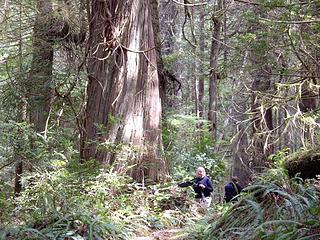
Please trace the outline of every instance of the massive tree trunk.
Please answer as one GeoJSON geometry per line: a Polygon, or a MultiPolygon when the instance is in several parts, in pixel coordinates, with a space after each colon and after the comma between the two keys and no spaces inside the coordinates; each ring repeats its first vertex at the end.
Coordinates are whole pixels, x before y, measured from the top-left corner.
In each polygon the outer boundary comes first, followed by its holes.
{"type": "MultiPolygon", "coordinates": [[[[95,158],[102,162],[111,164],[118,159],[124,159],[136,165],[130,174],[135,178],[140,181],[146,178],[156,181],[166,173],[165,163],[161,157],[162,145],[160,121],[161,117],[161,104],[159,90],[159,81],[157,67],[157,55],[151,18],[151,6],[149,0],[140,0],[123,2],[114,0],[106,2],[91,0],[91,16],[89,29],[90,33],[89,42],[90,48],[88,66],[89,83],[87,89],[88,95],[84,125],[85,134],[82,140],[84,144],[81,150],[81,157],[85,159],[95,158]],[[131,150],[126,150],[124,146],[129,146],[131,150]]],[[[117,167],[121,168],[121,162],[117,161],[117,167]]]]}

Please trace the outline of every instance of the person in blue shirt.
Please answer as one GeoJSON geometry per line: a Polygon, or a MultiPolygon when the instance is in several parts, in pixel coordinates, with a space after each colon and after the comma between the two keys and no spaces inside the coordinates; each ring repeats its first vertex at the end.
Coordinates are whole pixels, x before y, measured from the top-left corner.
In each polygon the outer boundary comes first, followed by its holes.
{"type": "Polygon", "coordinates": [[[205,169],[202,167],[198,167],[196,171],[196,178],[192,181],[190,181],[178,184],[179,187],[185,187],[192,186],[196,194],[195,196],[195,200],[203,206],[205,207],[209,207],[211,203],[211,193],[213,192],[213,188],[212,183],[210,179],[206,174],[205,169]]]}
{"type": "Polygon", "coordinates": [[[228,202],[233,202],[237,201],[237,200],[236,196],[239,195],[242,190],[242,188],[238,182],[238,178],[235,176],[233,176],[231,180],[225,187],[225,201],[228,202]]]}
{"type": "Polygon", "coordinates": [[[193,188],[196,194],[195,198],[197,202],[206,207],[209,207],[211,203],[212,198],[211,197],[211,192],[213,192],[213,188],[212,183],[209,177],[207,176],[206,175],[205,169],[203,167],[199,167],[196,172],[196,177],[193,184],[193,188]]]}

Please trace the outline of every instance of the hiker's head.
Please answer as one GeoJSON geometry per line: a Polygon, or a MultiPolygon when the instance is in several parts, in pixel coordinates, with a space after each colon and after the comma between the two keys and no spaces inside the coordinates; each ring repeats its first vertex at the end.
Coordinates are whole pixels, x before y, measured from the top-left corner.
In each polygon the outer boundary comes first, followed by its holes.
{"type": "Polygon", "coordinates": [[[236,176],[232,176],[231,180],[233,181],[231,182],[238,183],[238,177],[236,176]]]}
{"type": "Polygon", "coordinates": [[[197,178],[201,178],[205,176],[206,174],[205,169],[202,167],[198,167],[196,171],[196,176],[197,178]]]}

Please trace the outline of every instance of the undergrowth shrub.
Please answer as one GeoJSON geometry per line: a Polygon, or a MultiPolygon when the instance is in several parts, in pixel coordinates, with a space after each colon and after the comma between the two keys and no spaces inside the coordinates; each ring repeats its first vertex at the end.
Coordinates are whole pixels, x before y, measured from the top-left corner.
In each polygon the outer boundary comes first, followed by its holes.
{"type": "Polygon", "coordinates": [[[320,239],[320,186],[319,181],[314,180],[304,182],[299,178],[290,179],[284,171],[280,169],[271,169],[256,179],[251,186],[247,187],[242,195],[241,200],[233,205],[228,205],[224,208],[225,212],[219,217],[215,216],[204,220],[197,224],[203,227],[198,231],[194,228],[190,228],[190,232],[189,239],[251,239],[255,240],[266,239],[293,239],[320,239]]]}
{"type": "Polygon", "coordinates": [[[63,164],[52,165],[53,169],[47,170],[39,168],[23,178],[24,191],[17,200],[15,210],[11,217],[16,221],[14,225],[19,225],[15,228],[8,222],[5,229],[0,229],[0,235],[5,239],[125,239],[132,239],[132,237],[154,229],[182,226],[189,216],[185,212],[189,200],[179,196],[184,194],[170,184],[162,185],[144,186],[135,182],[128,176],[119,174],[111,168],[95,162],[88,162],[81,164],[74,162],[63,164]]]}

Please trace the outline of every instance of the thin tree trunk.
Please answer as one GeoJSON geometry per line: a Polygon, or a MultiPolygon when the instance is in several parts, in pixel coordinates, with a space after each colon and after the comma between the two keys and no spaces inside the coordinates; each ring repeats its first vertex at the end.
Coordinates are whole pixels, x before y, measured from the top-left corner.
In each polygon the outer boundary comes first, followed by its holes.
{"type": "Polygon", "coordinates": [[[37,0],[37,13],[34,26],[33,45],[33,58],[30,73],[30,83],[28,83],[28,92],[29,96],[28,98],[30,109],[30,123],[34,125],[35,131],[40,132],[45,130],[46,122],[50,109],[50,105],[53,94],[52,80],[53,60],[53,41],[49,40],[48,34],[50,30],[52,6],[51,1],[45,0],[37,0]]]}
{"type": "MultiPolygon", "coordinates": [[[[22,148],[23,145],[24,147],[23,137],[16,142],[14,148],[16,163],[15,170],[14,189],[14,197],[17,198],[20,194],[22,190],[22,183],[21,178],[22,178],[24,162],[25,158],[25,153],[22,148]],[[19,142],[21,139],[21,145],[19,142]]],[[[22,122],[26,122],[27,118],[26,111],[27,113],[27,108],[26,101],[22,101],[21,114],[20,118],[19,116],[19,121],[22,122]]],[[[25,134],[22,129],[19,129],[19,133],[21,137],[25,134]]]]}
{"type": "Polygon", "coordinates": [[[245,128],[242,128],[238,133],[236,137],[233,139],[232,144],[232,162],[231,175],[233,176],[237,176],[242,186],[246,186],[249,184],[250,180],[251,179],[247,176],[250,176],[252,172],[250,169],[249,164],[249,160],[247,155],[246,150],[248,144],[247,135],[245,131],[245,128]]]}
{"type": "MultiPolygon", "coordinates": [[[[273,151],[272,144],[268,141],[266,141],[267,134],[273,129],[273,117],[272,110],[266,103],[261,100],[260,95],[270,90],[271,88],[271,68],[268,63],[268,51],[267,47],[260,47],[251,49],[250,54],[250,59],[252,66],[252,70],[251,74],[253,79],[252,86],[253,92],[251,96],[252,103],[251,104],[251,111],[253,115],[252,126],[253,151],[252,160],[252,168],[257,172],[261,172],[267,165],[267,158],[273,151]]],[[[260,32],[265,31],[264,26],[257,23],[256,25],[252,26],[252,31],[258,35],[256,44],[263,46],[268,44],[264,44],[265,39],[261,36],[260,32]]],[[[262,14],[260,10],[257,10],[257,16],[262,14]]]]}
{"type": "MultiPolygon", "coordinates": [[[[14,190],[14,198],[17,198],[20,194],[22,190],[22,184],[21,179],[23,172],[23,161],[25,157],[23,155],[25,154],[23,150],[20,148],[24,145],[23,141],[20,145],[19,141],[24,138],[23,137],[18,139],[19,140],[15,143],[14,144],[14,152],[16,163],[15,169],[14,190]]],[[[24,80],[23,63],[23,51],[22,28],[22,5],[20,2],[19,9],[19,76],[20,90],[23,89],[24,91],[24,85],[23,78],[24,80]]],[[[22,90],[20,93],[20,114],[17,118],[17,122],[26,122],[27,120],[27,102],[25,98],[25,94],[22,90]]],[[[20,136],[22,136],[25,134],[21,131],[20,136]]]]}
{"type": "Polygon", "coordinates": [[[161,42],[160,30],[159,11],[159,5],[158,0],[150,0],[151,8],[152,24],[154,33],[156,52],[157,50],[157,64],[159,80],[159,86],[160,96],[162,104],[162,110],[165,105],[166,99],[165,101],[166,93],[166,75],[164,71],[164,64],[162,59],[161,42]]]}
{"type": "Polygon", "coordinates": [[[198,105],[199,117],[203,119],[204,113],[204,104],[203,100],[204,96],[204,83],[205,75],[203,63],[204,62],[205,50],[205,33],[204,29],[205,25],[205,8],[201,6],[200,11],[200,21],[199,26],[200,30],[199,43],[200,59],[199,68],[199,72],[198,91],[198,105]]]}
{"type": "MultiPolygon", "coordinates": [[[[198,100],[199,96],[198,87],[197,67],[197,61],[195,60],[193,60],[192,67],[192,75],[191,73],[192,79],[192,85],[193,93],[192,93],[194,104],[194,109],[193,111],[198,118],[199,116],[199,104],[198,100]]],[[[193,48],[193,53],[195,57],[196,55],[196,50],[197,49],[193,48]]]]}
{"type": "MultiPolygon", "coordinates": [[[[250,176],[253,171],[250,168],[249,164],[250,160],[250,156],[248,153],[249,140],[250,141],[249,137],[247,124],[242,123],[247,119],[246,111],[248,107],[248,103],[246,98],[242,95],[238,96],[236,95],[232,95],[231,102],[236,104],[232,108],[231,114],[233,119],[235,119],[236,129],[232,143],[232,162],[231,175],[238,176],[241,184],[245,187],[250,181],[250,176]]],[[[244,94],[244,88],[241,81],[234,79],[233,84],[233,91],[237,91],[235,90],[238,89],[244,94]]],[[[248,57],[248,51],[245,51],[242,60],[241,69],[249,64],[248,57]]]]}
{"type": "MultiPolygon", "coordinates": [[[[248,135],[248,129],[246,124],[241,123],[246,120],[246,114],[245,114],[248,104],[246,99],[243,99],[243,96],[238,97],[237,95],[232,95],[231,100],[232,103],[236,103],[236,106],[233,106],[231,114],[234,120],[235,119],[237,120],[234,122],[236,125],[236,129],[232,143],[232,161],[231,176],[237,176],[242,186],[246,186],[250,181],[250,176],[252,172],[249,165],[250,157],[247,151],[249,143],[248,135]]],[[[243,88],[241,81],[234,79],[233,84],[233,91],[243,88]]],[[[249,64],[248,61],[248,53],[249,52],[245,51],[243,56],[243,60],[241,68],[249,64]]]]}
{"type": "MultiPolygon", "coordinates": [[[[160,10],[161,14],[160,23],[162,40],[161,47],[162,52],[163,56],[169,55],[173,53],[175,48],[175,37],[177,25],[178,16],[178,11],[176,3],[169,1],[166,2],[160,1],[160,10]]],[[[165,71],[163,76],[165,79],[165,87],[164,92],[165,98],[163,99],[161,95],[162,103],[163,108],[167,107],[167,108],[171,109],[175,107],[175,100],[176,96],[177,82],[173,73],[170,69],[165,71]]],[[[174,69],[176,66],[171,67],[174,69]]]]}
{"type": "MultiPolygon", "coordinates": [[[[209,86],[209,106],[208,119],[211,123],[211,131],[213,139],[216,139],[217,135],[217,113],[216,115],[217,107],[217,98],[218,76],[217,70],[218,64],[218,60],[220,49],[220,38],[222,25],[222,21],[221,16],[214,16],[213,19],[213,29],[211,42],[210,63],[210,68],[211,70],[209,86]]],[[[223,4],[223,0],[218,0],[218,4],[217,7],[216,12],[220,12],[221,9],[222,11],[223,4]]]]}
{"type": "MultiPolygon", "coordinates": [[[[314,47],[309,47],[303,42],[299,47],[302,51],[309,52],[310,56],[300,56],[304,63],[301,65],[304,67],[304,71],[309,72],[310,78],[308,79],[303,79],[301,85],[301,98],[299,104],[299,108],[303,113],[308,112],[312,112],[319,108],[319,90],[316,86],[319,84],[320,72],[319,61],[320,63],[320,57],[319,48],[315,46],[319,46],[320,40],[313,43],[314,47]]],[[[305,148],[307,144],[315,145],[314,139],[314,135],[311,125],[305,124],[302,128],[302,144],[305,148]]],[[[299,36],[302,42],[304,38],[302,35],[307,33],[311,36],[315,35],[318,31],[313,29],[310,23],[305,23],[300,25],[300,36],[299,36]]],[[[315,2],[310,4],[310,11],[314,18],[318,18],[320,15],[320,2],[315,2]]],[[[299,55],[299,52],[295,53],[299,55]]]]}

